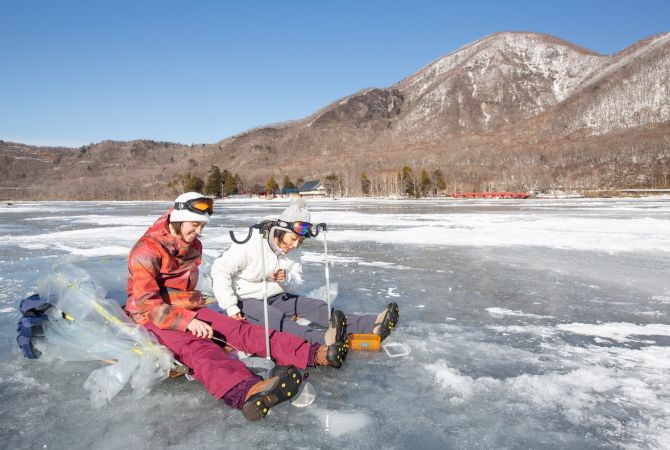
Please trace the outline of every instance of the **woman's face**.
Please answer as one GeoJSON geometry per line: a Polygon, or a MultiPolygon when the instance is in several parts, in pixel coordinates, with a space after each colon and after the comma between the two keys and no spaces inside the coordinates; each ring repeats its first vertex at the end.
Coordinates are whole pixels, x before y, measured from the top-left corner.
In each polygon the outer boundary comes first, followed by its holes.
{"type": "Polygon", "coordinates": [[[187,243],[191,243],[195,239],[201,235],[204,228],[207,222],[183,222],[181,228],[181,232],[179,236],[183,241],[187,243]]]}
{"type": "Polygon", "coordinates": [[[304,238],[292,232],[286,232],[281,239],[276,239],[277,246],[286,254],[293,250],[302,244],[304,238]]]}

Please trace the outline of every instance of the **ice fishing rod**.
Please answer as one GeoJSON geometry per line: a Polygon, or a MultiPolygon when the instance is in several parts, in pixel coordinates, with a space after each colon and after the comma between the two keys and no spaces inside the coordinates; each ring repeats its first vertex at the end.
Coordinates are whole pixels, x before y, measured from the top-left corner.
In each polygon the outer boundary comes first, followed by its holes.
{"type": "Polygon", "coordinates": [[[263,289],[263,297],[264,317],[266,349],[266,360],[271,361],[270,347],[269,332],[269,322],[268,301],[267,282],[265,261],[263,245],[263,240],[267,240],[269,238],[268,233],[265,229],[262,235],[262,239],[260,239],[260,253],[262,269],[263,289]]]}
{"type": "Polygon", "coordinates": [[[269,239],[269,230],[275,222],[269,221],[263,221],[248,227],[248,234],[246,238],[242,240],[238,240],[232,230],[229,231],[230,236],[233,241],[238,244],[243,244],[247,242],[251,239],[254,229],[258,229],[261,236],[260,243],[260,248],[261,268],[263,276],[263,301],[264,315],[265,335],[266,357],[267,363],[269,368],[266,379],[269,378],[269,372],[274,368],[274,364],[271,359],[269,332],[269,321],[267,287],[267,280],[265,274],[265,261],[263,245],[263,241],[269,239]]]}
{"type": "Polygon", "coordinates": [[[327,227],[326,223],[320,223],[315,226],[316,233],[315,231],[314,238],[318,235],[320,230],[323,230],[324,234],[324,245],[325,267],[326,288],[327,310],[327,320],[330,320],[331,310],[330,285],[329,276],[329,261],[328,257],[327,236],[327,227]]]}

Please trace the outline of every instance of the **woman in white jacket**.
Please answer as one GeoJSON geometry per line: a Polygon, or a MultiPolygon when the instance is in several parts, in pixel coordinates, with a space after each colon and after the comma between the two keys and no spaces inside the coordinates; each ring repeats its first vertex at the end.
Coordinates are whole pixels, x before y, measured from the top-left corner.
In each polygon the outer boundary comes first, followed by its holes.
{"type": "Polygon", "coordinates": [[[331,345],[346,338],[346,333],[377,333],[383,340],[387,337],[397,322],[399,314],[397,304],[391,302],[380,314],[346,315],[339,310],[329,311],[324,301],[289,293],[291,289],[299,287],[302,283],[302,266],[298,258],[294,259],[287,255],[301,245],[305,237],[309,237],[310,216],[301,198],[292,199],[290,205],[270,228],[268,239],[261,245],[260,241],[264,237],[255,229],[250,240],[243,244],[234,244],[214,262],[211,273],[214,293],[218,303],[228,316],[238,319],[244,318],[251,322],[263,323],[264,277],[267,285],[269,324],[270,328],[297,335],[312,343],[331,345]],[[307,319],[311,325],[301,325],[296,322],[297,317],[307,319]],[[261,246],[264,260],[265,273],[262,272],[261,246]]]}

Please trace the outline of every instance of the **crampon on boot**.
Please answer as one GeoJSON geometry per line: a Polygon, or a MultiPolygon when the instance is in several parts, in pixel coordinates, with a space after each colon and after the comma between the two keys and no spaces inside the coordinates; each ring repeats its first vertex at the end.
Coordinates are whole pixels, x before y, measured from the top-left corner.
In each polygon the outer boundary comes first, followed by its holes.
{"type": "Polygon", "coordinates": [[[349,344],[348,335],[346,335],[344,342],[337,342],[329,346],[326,353],[326,357],[329,366],[336,368],[340,368],[346,359],[348,352],[349,348],[349,344]]]}
{"type": "Polygon", "coordinates": [[[386,310],[381,313],[378,317],[378,321],[375,325],[373,329],[373,333],[378,334],[382,341],[388,337],[393,329],[396,325],[399,318],[399,310],[398,305],[394,302],[387,304],[386,310]]]}
{"type": "Polygon", "coordinates": [[[324,338],[325,345],[329,346],[339,342],[344,342],[347,338],[347,322],[345,314],[339,310],[334,310],[331,315],[329,322],[329,326],[325,333],[324,338]]]}
{"type": "Polygon", "coordinates": [[[333,367],[336,368],[340,368],[346,359],[349,348],[348,335],[344,342],[337,342],[329,346],[322,345],[317,351],[315,357],[315,361],[316,365],[333,367]]]}
{"type": "Polygon", "coordinates": [[[301,372],[293,366],[290,366],[284,374],[273,377],[265,381],[261,381],[252,387],[249,391],[242,408],[243,415],[250,421],[256,421],[264,418],[272,407],[282,402],[290,399],[296,396],[303,378],[301,372]]]}

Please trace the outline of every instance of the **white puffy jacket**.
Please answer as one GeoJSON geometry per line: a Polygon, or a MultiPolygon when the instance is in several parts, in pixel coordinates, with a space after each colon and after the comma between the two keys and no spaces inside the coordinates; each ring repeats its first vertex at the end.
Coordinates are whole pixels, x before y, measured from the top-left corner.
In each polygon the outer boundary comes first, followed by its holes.
{"type": "Polygon", "coordinates": [[[220,307],[225,311],[228,316],[233,316],[241,311],[237,305],[238,299],[254,298],[263,299],[263,276],[267,279],[267,291],[268,297],[285,292],[284,288],[299,287],[302,283],[302,267],[299,256],[299,249],[291,252],[293,259],[285,255],[277,256],[270,247],[266,239],[262,244],[263,254],[265,261],[265,274],[262,274],[261,246],[260,242],[262,238],[256,229],[251,238],[246,244],[234,244],[215,260],[212,266],[211,272],[214,294],[220,307]],[[277,269],[285,269],[287,278],[282,283],[272,282],[269,278],[277,269]]]}

